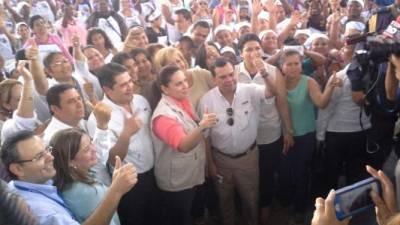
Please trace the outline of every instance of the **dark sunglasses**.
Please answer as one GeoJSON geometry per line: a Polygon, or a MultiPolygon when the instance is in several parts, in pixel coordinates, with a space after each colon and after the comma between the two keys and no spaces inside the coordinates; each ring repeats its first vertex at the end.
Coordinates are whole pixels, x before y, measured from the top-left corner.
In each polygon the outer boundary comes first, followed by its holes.
{"type": "Polygon", "coordinates": [[[234,124],[234,118],[232,117],[234,113],[233,108],[228,108],[227,107],[226,112],[229,117],[227,121],[227,123],[229,126],[233,126],[234,124]]]}

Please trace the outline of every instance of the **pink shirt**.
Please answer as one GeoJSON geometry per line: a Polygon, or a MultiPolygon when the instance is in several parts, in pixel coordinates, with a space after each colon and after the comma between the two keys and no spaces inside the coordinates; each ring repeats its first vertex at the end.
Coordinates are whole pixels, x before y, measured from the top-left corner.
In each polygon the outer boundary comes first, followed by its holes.
{"type": "MultiPolygon", "coordinates": [[[[172,148],[177,150],[183,138],[187,135],[184,130],[183,125],[175,119],[164,115],[160,115],[154,119],[153,124],[153,132],[160,140],[164,142],[172,148]]],[[[193,112],[191,104],[189,99],[179,100],[173,99],[175,100],[175,104],[189,114],[194,121],[197,118],[193,112]]]]}
{"type": "Polygon", "coordinates": [[[59,36],[52,34],[48,34],[48,38],[46,42],[40,42],[35,36],[27,40],[24,46],[24,48],[31,46],[35,41],[37,45],[39,45],[54,44],[58,46],[65,57],[72,63],[73,63],[73,59],[71,55],[68,51],[68,50],[63,43],[59,37],[59,36]]]}
{"type": "Polygon", "coordinates": [[[78,20],[74,18],[68,22],[68,23],[66,28],[62,26],[62,19],[58,20],[55,24],[55,26],[60,34],[61,34],[63,42],[64,42],[65,46],[69,47],[72,46],[72,38],[75,34],[76,35],[78,36],[80,40],[81,46],[86,46],[87,37],[87,33],[86,26],[83,24],[78,20]]]}

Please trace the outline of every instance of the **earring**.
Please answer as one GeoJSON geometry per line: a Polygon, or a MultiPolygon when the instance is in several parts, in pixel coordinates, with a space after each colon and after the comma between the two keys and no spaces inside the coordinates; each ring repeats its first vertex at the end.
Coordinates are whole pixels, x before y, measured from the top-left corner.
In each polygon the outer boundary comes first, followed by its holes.
{"type": "Polygon", "coordinates": [[[70,166],[74,169],[77,169],[77,166],[76,165],[72,165],[70,166]]]}

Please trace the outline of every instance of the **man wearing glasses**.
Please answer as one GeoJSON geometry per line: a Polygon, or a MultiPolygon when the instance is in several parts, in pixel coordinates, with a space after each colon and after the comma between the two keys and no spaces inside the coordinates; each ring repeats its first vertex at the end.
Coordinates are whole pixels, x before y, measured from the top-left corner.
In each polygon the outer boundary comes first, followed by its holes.
{"type": "Polygon", "coordinates": [[[215,126],[208,131],[209,138],[208,159],[207,157],[210,176],[218,179],[216,183],[223,223],[225,225],[235,225],[234,200],[233,190],[236,189],[241,199],[247,224],[255,225],[258,224],[258,186],[259,180],[258,157],[258,150],[256,145],[257,129],[259,121],[260,108],[261,104],[274,104],[271,98],[275,93],[275,89],[274,82],[271,78],[266,70],[259,71],[264,80],[265,85],[237,83],[236,75],[232,64],[222,58],[218,58],[215,62],[211,69],[216,87],[205,94],[201,101],[200,106],[202,112],[216,113],[219,121],[215,126]]]}
{"type": "MultiPolygon", "coordinates": [[[[53,165],[54,158],[51,154],[53,150],[50,146],[46,146],[41,138],[29,131],[20,131],[6,139],[1,149],[1,159],[13,179],[9,184],[10,188],[15,191],[25,200],[29,207],[30,212],[37,217],[38,224],[45,225],[78,225],[80,224],[76,219],[74,215],[68,207],[52,182],[52,178],[56,175],[56,171],[53,165]]],[[[81,224],[88,225],[108,225],[118,205],[120,198],[125,194],[121,187],[130,185],[122,184],[121,173],[114,176],[116,183],[116,187],[112,193],[112,199],[107,195],[91,215],[81,224]]],[[[117,172],[122,173],[123,171],[117,172]]]]}

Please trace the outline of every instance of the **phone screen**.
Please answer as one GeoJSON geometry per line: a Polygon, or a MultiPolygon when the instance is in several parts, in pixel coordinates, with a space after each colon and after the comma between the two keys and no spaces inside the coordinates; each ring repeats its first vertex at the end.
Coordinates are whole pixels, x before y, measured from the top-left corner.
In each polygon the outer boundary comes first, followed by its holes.
{"type": "Polygon", "coordinates": [[[373,190],[380,195],[381,189],[379,181],[374,178],[370,178],[365,180],[344,188],[340,189],[336,191],[335,204],[335,209],[338,219],[343,219],[361,212],[373,206],[373,203],[369,193],[373,190]]]}

